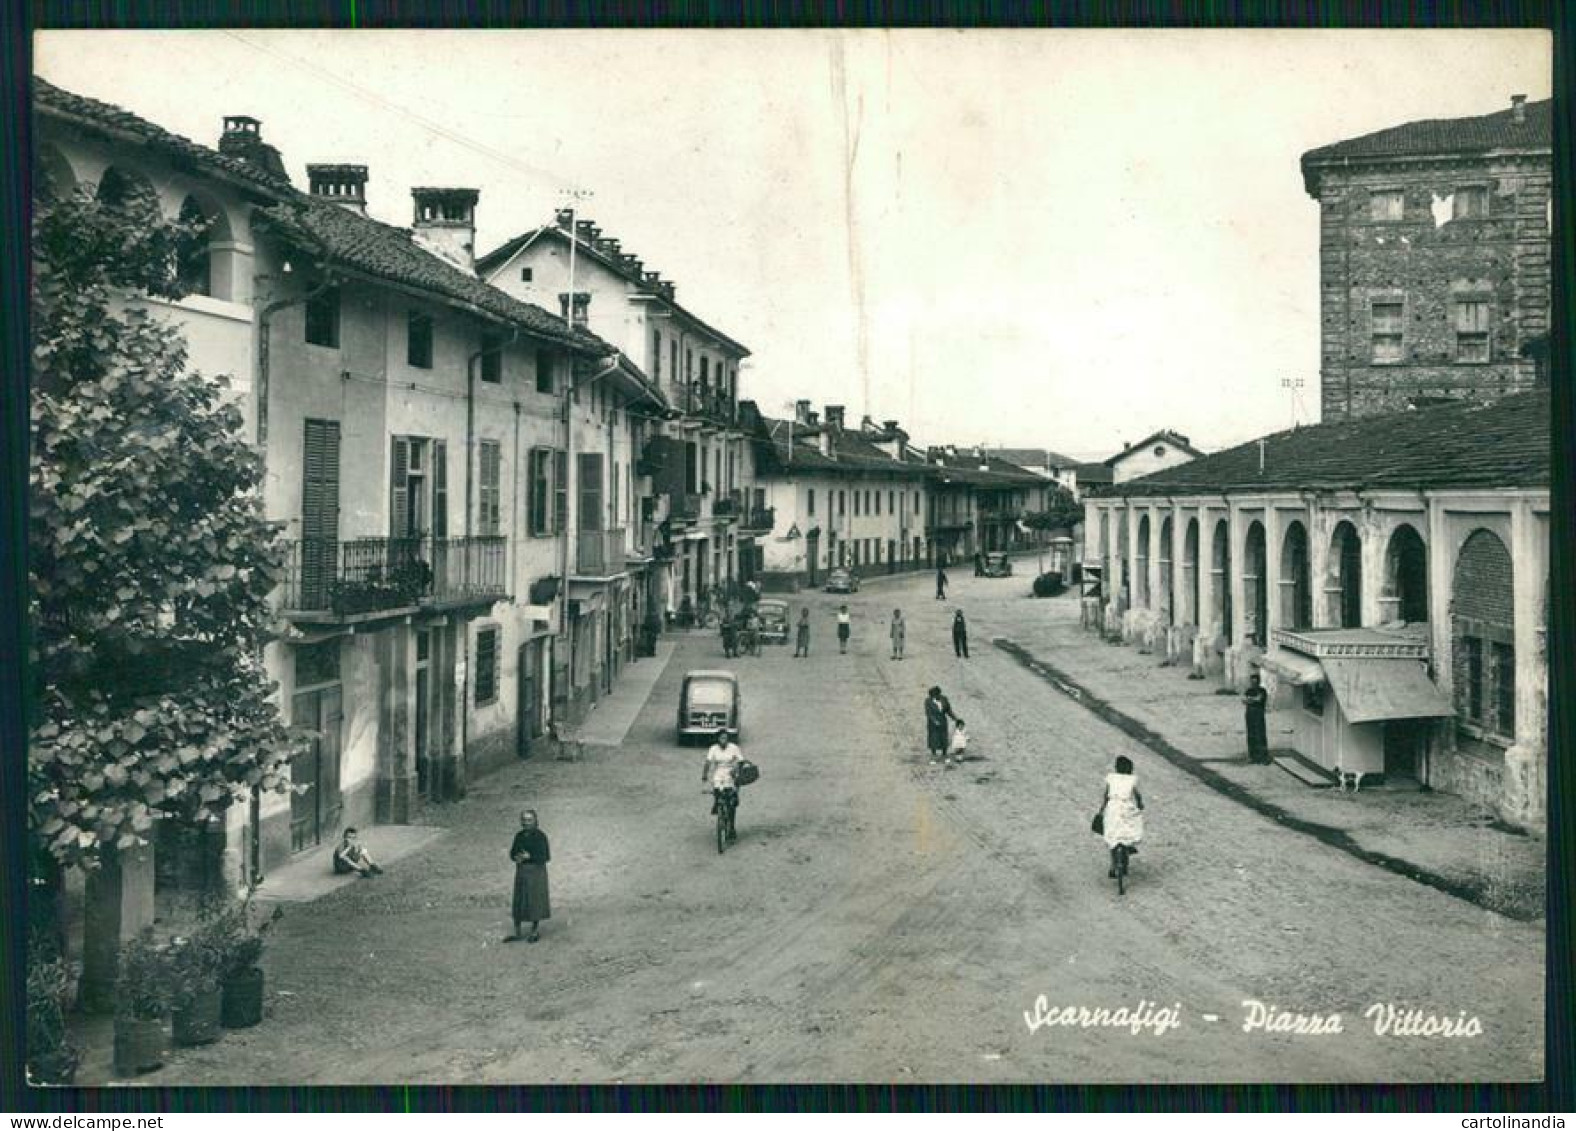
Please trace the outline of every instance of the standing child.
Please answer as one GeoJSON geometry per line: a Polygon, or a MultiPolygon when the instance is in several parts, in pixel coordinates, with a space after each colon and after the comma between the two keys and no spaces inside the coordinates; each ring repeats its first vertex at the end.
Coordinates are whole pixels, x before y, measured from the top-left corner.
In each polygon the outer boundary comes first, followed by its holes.
{"type": "Polygon", "coordinates": [[[955,724],[952,736],[948,746],[947,769],[961,764],[968,744],[968,740],[964,720],[955,717],[955,724]]]}
{"type": "Polygon", "coordinates": [[[840,607],[837,617],[837,635],[839,643],[839,650],[841,654],[846,654],[851,631],[851,621],[848,606],[845,604],[840,607]]]}

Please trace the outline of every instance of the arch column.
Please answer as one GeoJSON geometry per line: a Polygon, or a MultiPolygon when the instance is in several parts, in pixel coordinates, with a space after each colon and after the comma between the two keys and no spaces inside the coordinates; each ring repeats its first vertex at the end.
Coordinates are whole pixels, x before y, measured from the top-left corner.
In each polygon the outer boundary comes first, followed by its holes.
{"type": "MultiPolygon", "coordinates": [[[[1155,614],[1157,629],[1163,632],[1166,619],[1161,614],[1167,603],[1161,599],[1162,588],[1161,547],[1163,514],[1159,504],[1152,502],[1147,506],[1150,532],[1149,558],[1148,562],[1149,576],[1147,587],[1149,608],[1155,614]]],[[[1166,558],[1170,557],[1169,546],[1166,550],[1166,558]]]]}
{"type": "Polygon", "coordinates": [[[1192,622],[1197,610],[1189,610],[1185,568],[1187,514],[1182,505],[1172,504],[1169,515],[1172,525],[1172,542],[1171,551],[1172,573],[1171,604],[1173,624],[1180,627],[1192,622]]]}
{"type": "Polygon", "coordinates": [[[1249,644],[1246,629],[1248,617],[1244,571],[1246,554],[1245,539],[1247,523],[1239,503],[1230,499],[1228,506],[1228,546],[1226,583],[1232,611],[1232,623],[1226,649],[1224,679],[1231,686],[1246,685],[1246,673],[1243,659],[1249,644]]]}
{"type": "Polygon", "coordinates": [[[1453,645],[1450,609],[1453,598],[1452,590],[1455,547],[1449,537],[1449,522],[1444,504],[1437,498],[1430,498],[1428,502],[1426,547],[1428,558],[1430,593],[1430,656],[1436,685],[1454,703],[1453,672],[1453,645]]]}
{"type": "Polygon", "coordinates": [[[1338,625],[1338,617],[1332,615],[1331,602],[1326,590],[1330,580],[1331,564],[1331,543],[1334,525],[1317,501],[1309,501],[1307,524],[1309,547],[1309,567],[1312,608],[1312,628],[1328,628],[1338,625]]]}
{"type": "Polygon", "coordinates": [[[1215,606],[1212,575],[1213,563],[1213,528],[1214,516],[1209,505],[1201,503],[1197,506],[1196,515],[1198,526],[1196,572],[1198,597],[1195,619],[1197,628],[1193,643],[1193,675],[1200,678],[1209,673],[1214,664],[1213,646],[1215,638],[1213,627],[1218,616],[1215,606]]]}
{"type": "Polygon", "coordinates": [[[1543,615],[1548,564],[1546,538],[1542,536],[1529,499],[1515,501],[1511,513],[1511,552],[1513,572],[1513,627],[1515,654],[1515,743],[1506,753],[1501,805],[1508,817],[1521,823],[1540,824],[1544,821],[1544,785],[1546,777],[1547,674],[1543,615]]]}
{"type": "Polygon", "coordinates": [[[1394,524],[1387,531],[1381,522],[1366,515],[1354,522],[1360,541],[1361,578],[1360,597],[1361,625],[1367,627],[1385,623],[1385,614],[1381,600],[1386,574],[1385,559],[1389,541],[1394,531],[1394,524]]]}
{"type": "Polygon", "coordinates": [[[1283,627],[1281,579],[1281,565],[1282,545],[1285,534],[1285,526],[1280,509],[1271,499],[1266,504],[1263,519],[1265,534],[1264,576],[1262,583],[1265,596],[1265,623],[1263,627],[1266,650],[1271,646],[1271,631],[1283,627]]]}

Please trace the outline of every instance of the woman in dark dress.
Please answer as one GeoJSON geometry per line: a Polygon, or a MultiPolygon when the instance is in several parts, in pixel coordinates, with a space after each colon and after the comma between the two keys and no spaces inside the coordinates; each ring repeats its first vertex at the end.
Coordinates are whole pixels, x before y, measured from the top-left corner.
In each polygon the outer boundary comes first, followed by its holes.
{"type": "Polygon", "coordinates": [[[516,941],[522,937],[521,923],[530,922],[530,931],[526,941],[533,943],[539,939],[538,923],[551,917],[547,868],[550,857],[549,839],[538,827],[537,815],[533,809],[521,813],[521,830],[517,833],[511,846],[510,855],[516,866],[512,911],[515,933],[504,941],[516,941]]]}

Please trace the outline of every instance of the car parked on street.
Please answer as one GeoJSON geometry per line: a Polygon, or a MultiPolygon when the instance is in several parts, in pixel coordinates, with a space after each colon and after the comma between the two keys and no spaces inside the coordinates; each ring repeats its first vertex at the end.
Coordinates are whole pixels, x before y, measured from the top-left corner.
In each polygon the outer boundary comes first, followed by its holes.
{"type": "Polygon", "coordinates": [[[859,577],[850,570],[843,568],[833,569],[829,574],[823,590],[829,593],[854,593],[859,591],[859,577]]]}
{"type": "Polygon", "coordinates": [[[789,607],[785,601],[774,599],[762,599],[756,603],[756,612],[760,623],[759,638],[764,643],[787,644],[789,637],[789,607]]]}
{"type": "Polygon", "coordinates": [[[736,733],[740,730],[741,698],[738,678],[734,673],[723,670],[696,670],[685,673],[677,713],[676,738],[681,746],[694,737],[713,739],[719,729],[726,727],[736,733]]]}
{"type": "Polygon", "coordinates": [[[981,575],[985,577],[1007,577],[1012,575],[1012,566],[1008,554],[1004,552],[988,552],[983,555],[981,575]]]}

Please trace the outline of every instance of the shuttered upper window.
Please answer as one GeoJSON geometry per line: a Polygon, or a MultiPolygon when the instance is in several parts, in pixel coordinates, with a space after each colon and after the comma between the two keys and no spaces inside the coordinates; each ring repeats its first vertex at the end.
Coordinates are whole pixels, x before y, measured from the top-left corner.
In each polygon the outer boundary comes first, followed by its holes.
{"type": "Polygon", "coordinates": [[[482,536],[498,536],[501,531],[501,447],[497,441],[480,441],[478,452],[479,505],[478,522],[478,534],[482,536]]]}

